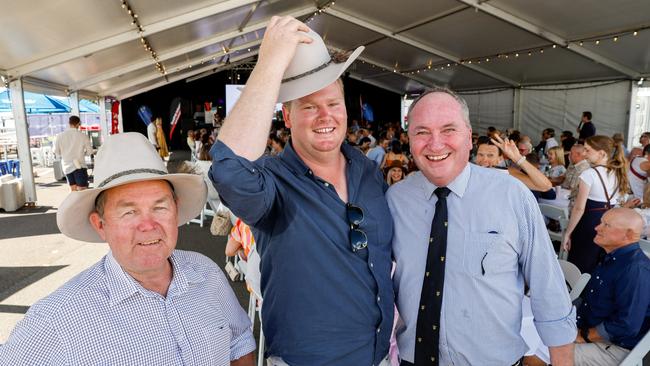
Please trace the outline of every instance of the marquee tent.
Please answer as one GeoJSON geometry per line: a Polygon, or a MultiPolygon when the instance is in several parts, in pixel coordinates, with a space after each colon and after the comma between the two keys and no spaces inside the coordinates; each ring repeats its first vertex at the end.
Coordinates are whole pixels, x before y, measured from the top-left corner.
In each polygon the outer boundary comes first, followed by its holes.
{"type": "Polygon", "coordinates": [[[0,77],[8,87],[91,99],[108,96],[121,100],[180,80],[191,81],[245,62],[254,62],[266,24],[272,15],[291,15],[304,21],[321,34],[333,51],[346,51],[365,44],[366,50],[349,71],[349,76],[400,94],[416,93],[433,85],[444,85],[464,93],[469,102],[474,128],[480,130],[485,126],[514,127],[534,136],[547,126],[563,129],[574,129],[582,110],[592,110],[601,132],[626,131],[634,110],[629,103],[638,85],[648,85],[645,80],[650,74],[650,2],[643,0],[558,0],[536,1],[498,0],[267,0],[124,0],[102,1],[65,0],[52,2],[3,1],[0,16],[0,77]]]}

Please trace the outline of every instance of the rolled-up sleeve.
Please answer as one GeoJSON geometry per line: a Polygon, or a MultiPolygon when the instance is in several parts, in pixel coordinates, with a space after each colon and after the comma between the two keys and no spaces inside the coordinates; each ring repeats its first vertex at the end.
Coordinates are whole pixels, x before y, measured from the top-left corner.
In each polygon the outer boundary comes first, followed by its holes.
{"type": "Polygon", "coordinates": [[[575,340],[577,332],[576,321],[576,311],[571,302],[565,281],[541,214],[532,194],[528,194],[523,197],[524,216],[525,224],[519,226],[525,229],[519,234],[522,241],[522,249],[520,261],[526,282],[530,288],[531,303],[535,326],[544,344],[549,347],[565,345],[571,343],[575,340]]]}
{"type": "Polygon", "coordinates": [[[257,161],[253,162],[237,155],[226,145],[221,141],[217,141],[211,149],[212,165],[209,172],[209,176],[223,203],[238,217],[251,226],[256,224],[270,212],[274,203],[276,195],[276,184],[272,176],[265,170],[263,158],[257,161]]]}
{"type": "Polygon", "coordinates": [[[234,293],[222,271],[219,268],[216,272],[218,284],[216,285],[223,289],[223,294],[219,299],[221,308],[228,323],[231,332],[230,355],[230,360],[236,360],[256,350],[256,345],[252,330],[252,325],[250,320],[245,312],[240,305],[234,293]]]}

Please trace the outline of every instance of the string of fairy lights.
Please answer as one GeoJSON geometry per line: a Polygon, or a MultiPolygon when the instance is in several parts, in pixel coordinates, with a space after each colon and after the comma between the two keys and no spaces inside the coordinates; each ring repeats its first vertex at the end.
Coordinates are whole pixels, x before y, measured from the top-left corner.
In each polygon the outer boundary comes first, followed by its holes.
{"type": "Polygon", "coordinates": [[[410,75],[415,75],[423,72],[436,71],[440,71],[461,65],[466,65],[487,63],[499,61],[514,60],[522,59],[528,57],[543,55],[547,51],[551,51],[555,49],[570,49],[572,44],[577,44],[580,46],[591,45],[598,46],[603,45],[607,42],[613,43],[617,43],[624,37],[636,38],[642,31],[650,30],[650,26],[640,27],[640,28],[581,39],[569,40],[566,45],[549,44],[532,48],[527,48],[515,50],[507,52],[463,59],[458,62],[445,61],[434,64],[430,61],[425,65],[418,67],[399,70],[397,62],[391,71],[395,73],[410,75]]]}
{"type": "Polygon", "coordinates": [[[155,68],[161,75],[166,76],[167,72],[164,66],[160,61],[156,52],[151,45],[144,35],[144,29],[140,23],[138,16],[126,0],[120,0],[122,9],[130,16],[132,20],[130,24],[136,28],[140,36],[140,41],[144,49],[151,57],[154,63],[155,68]]]}
{"type": "MultiPolygon", "coordinates": [[[[548,50],[561,49],[569,49],[572,44],[578,44],[580,47],[591,44],[597,46],[601,45],[607,42],[617,43],[622,37],[637,37],[640,32],[650,29],[650,25],[646,25],[628,30],[580,39],[568,40],[565,45],[549,44],[532,48],[519,49],[506,52],[462,59],[457,62],[445,60],[434,64],[431,60],[422,66],[401,69],[397,61],[391,69],[369,62],[361,61],[363,64],[367,64],[374,68],[381,69],[385,71],[405,75],[416,75],[421,73],[442,71],[462,65],[468,65],[510,60],[516,60],[543,54],[548,50]]],[[[328,1],[323,5],[318,7],[316,11],[306,19],[305,23],[308,23],[318,16],[322,14],[329,8],[335,5],[335,1],[328,1]]]]}
{"type": "Polygon", "coordinates": [[[330,0],[323,4],[324,5],[317,6],[317,10],[305,20],[305,24],[307,24],[310,22],[316,17],[321,14],[329,8],[335,5],[335,0],[330,0]]]}

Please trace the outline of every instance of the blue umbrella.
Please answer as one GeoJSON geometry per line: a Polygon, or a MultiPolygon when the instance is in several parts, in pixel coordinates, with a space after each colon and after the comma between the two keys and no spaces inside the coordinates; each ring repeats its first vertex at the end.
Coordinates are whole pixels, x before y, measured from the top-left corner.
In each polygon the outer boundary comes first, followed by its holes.
{"type": "Polygon", "coordinates": [[[93,102],[85,99],[83,99],[79,101],[79,105],[80,113],[99,113],[99,106],[93,102]]]}
{"type": "MultiPolygon", "coordinates": [[[[24,100],[26,112],[30,114],[65,113],[70,111],[69,107],[54,98],[45,95],[28,92],[24,92],[24,100]]],[[[9,95],[9,91],[7,90],[0,92],[0,112],[11,112],[11,101],[9,95]]]]}

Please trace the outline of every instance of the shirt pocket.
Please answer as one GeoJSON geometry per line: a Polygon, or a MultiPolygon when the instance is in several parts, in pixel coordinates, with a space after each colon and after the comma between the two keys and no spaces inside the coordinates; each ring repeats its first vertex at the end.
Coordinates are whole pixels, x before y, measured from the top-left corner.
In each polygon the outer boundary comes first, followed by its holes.
{"type": "Polygon", "coordinates": [[[209,364],[223,364],[225,365],[230,363],[231,330],[227,321],[224,316],[218,315],[220,316],[205,318],[202,326],[203,338],[207,345],[209,351],[206,356],[210,359],[209,364]]]}
{"type": "Polygon", "coordinates": [[[496,233],[469,232],[465,233],[463,263],[463,270],[472,276],[479,277],[490,276],[517,271],[518,267],[518,254],[508,242],[504,235],[496,233]]]}

